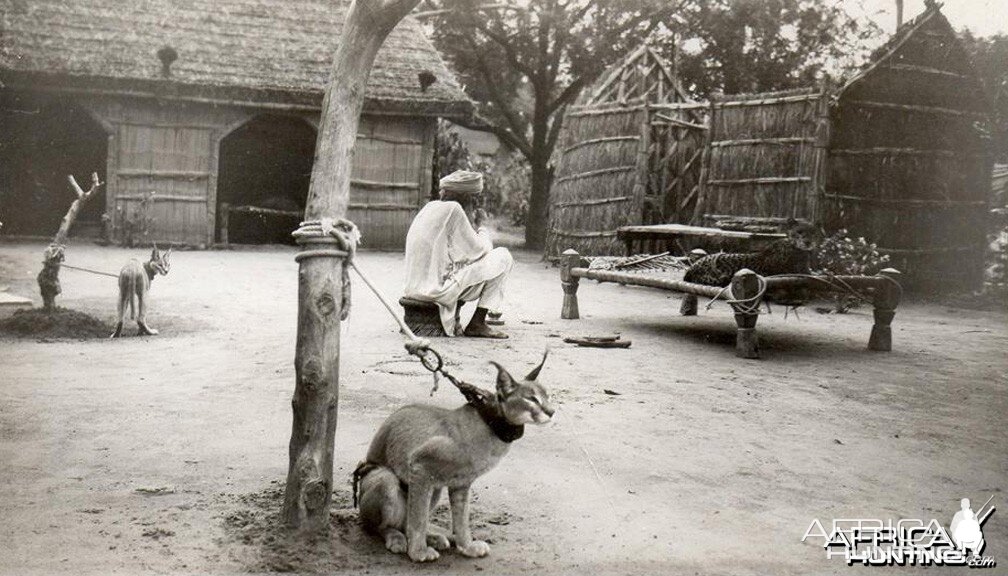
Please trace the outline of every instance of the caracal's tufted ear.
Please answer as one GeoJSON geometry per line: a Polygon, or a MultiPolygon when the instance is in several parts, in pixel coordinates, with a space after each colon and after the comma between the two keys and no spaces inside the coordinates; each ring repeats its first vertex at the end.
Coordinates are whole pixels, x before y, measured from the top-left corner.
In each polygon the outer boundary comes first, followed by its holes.
{"type": "Polygon", "coordinates": [[[172,253],[173,247],[174,246],[170,245],[168,250],[163,254],[162,258],[167,261],[170,257],[172,253]]]}
{"type": "Polygon", "coordinates": [[[542,359],[539,365],[534,368],[525,378],[528,381],[534,381],[538,376],[547,358],[549,351],[548,347],[544,352],[542,359]]]}
{"type": "Polygon", "coordinates": [[[506,369],[497,362],[491,361],[498,371],[496,388],[499,394],[506,397],[512,393],[518,385],[506,369]]]}
{"type": "Polygon", "coordinates": [[[151,259],[156,261],[159,257],[159,251],[157,246],[156,243],[153,243],[153,247],[151,255],[151,259]]]}

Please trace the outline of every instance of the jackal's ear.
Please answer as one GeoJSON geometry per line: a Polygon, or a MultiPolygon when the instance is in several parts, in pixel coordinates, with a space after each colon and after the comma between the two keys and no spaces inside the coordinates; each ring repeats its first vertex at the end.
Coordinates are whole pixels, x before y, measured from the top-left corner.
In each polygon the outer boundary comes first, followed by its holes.
{"type": "Polygon", "coordinates": [[[492,361],[491,362],[498,370],[496,386],[499,394],[503,396],[508,396],[514,391],[517,386],[517,384],[513,378],[505,368],[496,362],[492,361]]]}
{"type": "Polygon", "coordinates": [[[548,347],[544,352],[542,359],[539,365],[534,368],[525,378],[528,381],[534,381],[538,376],[544,364],[549,353],[548,347]]]}

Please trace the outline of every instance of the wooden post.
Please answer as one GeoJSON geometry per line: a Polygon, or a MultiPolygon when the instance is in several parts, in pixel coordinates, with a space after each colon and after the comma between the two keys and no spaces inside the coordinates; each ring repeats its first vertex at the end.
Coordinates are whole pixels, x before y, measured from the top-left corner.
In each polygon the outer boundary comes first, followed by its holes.
{"type": "MultiPolygon", "coordinates": [[[[283,516],[289,527],[316,529],[328,526],[332,490],[333,460],[338,400],[339,334],[343,303],[342,261],[329,256],[300,259],[298,283],[298,323],[295,361],[296,381],[292,403],[293,419],[283,516]]],[[[368,79],[378,50],[395,25],[418,4],[419,0],[355,0],[349,7],[337,47],[322,108],[320,126],[305,213],[305,221],[344,217],[348,209],[352,156],[368,79]]],[[[306,239],[302,247],[306,251],[332,247],[326,238],[306,239]]]]}
{"type": "MultiPolygon", "coordinates": [[[[680,308],[681,315],[686,316],[693,316],[697,315],[698,309],[698,298],[696,294],[685,293],[680,308]]],[[[692,264],[707,254],[705,250],[698,248],[691,251],[688,256],[688,261],[692,264]]]]}
{"type": "Polygon", "coordinates": [[[874,293],[874,323],[872,328],[868,345],[868,349],[872,351],[891,351],[892,343],[891,323],[895,314],[895,309],[898,305],[902,294],[902,289],[898,281],[901,274],[897,269],[887,268],[880,271],[878,275],[882,280],[874,293]]]}
{"type": "Polygon", "coordinates": [[[572,269],[581,265],[582,260],[578,252],[572,249],[568,249],[562,253],[560,262],[561,268],[561,282],[564,294],[561,315],[561,319],[579,319],[579,312],[577,294],[580,279],[571,273],[572,269]]]}
{"type": "MultiPolygon", "coordinates": [[[[759,299],[741,304],[733,304],[737,326],[736,355],[741,358],[754,359],[759,359],[758,337],[755,330],[760,303],[759,299]]],[[[731,289],[733,300],[746,300],[758,296],[760,281],[758,276],[754,271],[744,268],[735,273],[731,282],[731,289]]]]}
{"type": "Polygon", "coordinates": [[[72,175],[67,175],[68,181],[76,195],[76,199],[71,204],[61,223],[52,243],[44,250],[43,268],[37,276],[37,280],[43,300],[43,309],[48,312],[55,310],[55,297],[62,292],[59,280],[59,273],[61,264],[64,259],[64,252],[69,232],[76,218],[80,207],[91,198],[93,194],[102,183],[98,180],[97,172],[92,172],[92,184],[87,193],[81,188],[72,175]]]}
{"type": "Polygon", "coordinates": [[[220,205],[220,241],[225,247],[229,247],[229,223],[230,207],[229,203],[222,202],[220,205]]]}

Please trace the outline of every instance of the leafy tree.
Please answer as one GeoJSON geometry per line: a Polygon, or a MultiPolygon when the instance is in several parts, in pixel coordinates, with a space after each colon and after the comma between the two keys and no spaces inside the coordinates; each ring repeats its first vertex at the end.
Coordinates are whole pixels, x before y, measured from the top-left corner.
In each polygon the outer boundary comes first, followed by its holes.
{"type": "Polygon", "coordinates": [[[545,238],[551,170],[549,162],[559,134],[563,113],[584,87],[680,9],[682,0],[504,0],[490,4],[485,0],[426,0],[421,16],[430,24],[435,45],[451,62],[479,107],[478,114],[469,127],[491,132],[528,159],[531,173],[531,191],[526,229],[526,245],[541,248],[545,238]]]}
{"type": "Polygon", "coordinates": [[[961,36],[978,74],[983,82],[994,108],[994,137],[997,161],[1008,162],[1008,35],[1000,34],[984,38],[977,38],[964,29],[961,36]]]}
{"type": "MultiPolygon", "coordinates": [[[[882,31],[870,21],[856,20],[846,13],[838,3],[827,0],[708,0],[689,4],[681,15],[685,21],[680,33],[683,49],[677,66],[684,85],[701,99],[718,92],[729,94],[759,92],[809,86],[829,75],[840,73],[862,61],[868,50],[868,42],[882,31]]],[[[676,59],[673,45],[666,44],[662,47],[669,60],[676,59]]]]}

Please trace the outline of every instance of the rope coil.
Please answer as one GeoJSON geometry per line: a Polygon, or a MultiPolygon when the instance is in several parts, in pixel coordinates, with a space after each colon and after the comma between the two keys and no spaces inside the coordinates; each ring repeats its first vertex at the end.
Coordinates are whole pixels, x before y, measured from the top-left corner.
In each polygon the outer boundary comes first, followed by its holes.
{"type": "Polygon", "coordinates": [[[761,275],[756,275],[758,283],[758,288],[757,292],[754,296],[743,299],[736,299],[732,293],[730,284],[723,287],[710,301],[704,309],[709,310],[720,297],[727,292],[729,296],[723,300],[737,310],[738,313],[748,315],[758,315],[760,312],[760,302],[766,291],[767,287],[765,279],[761,275]]]}
{"type": "Polygon", "coordinates": [[[465,396],[468,402],[483,400],[487,392],[456,378],[444,368],[445,364],[441,355],[431,347],[429,340],[417,337],[371,280],[357,265],[354,260],[356,249],[360,242],[360,232],[354,223],[344,218],[323,218],[316,221],[305,221],[292,233],[299,245],[304,247],[295,257],[296,262],[318,257],[337,258],[342,259],[343,281],[343,299],[341,321],[348,317],[350,306],[350,282],[348,269],[352,268],[383,305],[399,326],[401,333],[408,339],[404,346],[409,354],[418,358],[425,369],[432,373],[434,382],[430,393],[431,397],[437,391],[440,377],[445,377],[465,396]],[[323,247],[307,247],[311,245],[330,245],[323,247]]]}

